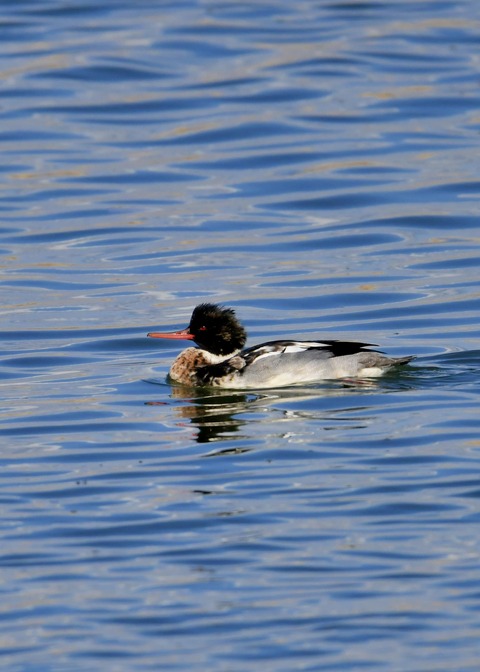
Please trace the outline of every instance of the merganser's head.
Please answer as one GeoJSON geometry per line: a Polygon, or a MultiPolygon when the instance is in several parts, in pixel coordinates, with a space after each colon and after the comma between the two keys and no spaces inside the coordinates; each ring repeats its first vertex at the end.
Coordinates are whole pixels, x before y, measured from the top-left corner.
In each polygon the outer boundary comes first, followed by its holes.
{"type": "Polygon", "coordinates": [[[235,353],[243,347],[246,341],[246,331],[235,316],[235,310],[214,304],[204,303],[197,306],[193,311],[189,325],[186,329],[172,333],[164,333],[152,332],[148,334],[149,337],[193,340],[199,347],[213,354],[225,356],[235,353]]]}

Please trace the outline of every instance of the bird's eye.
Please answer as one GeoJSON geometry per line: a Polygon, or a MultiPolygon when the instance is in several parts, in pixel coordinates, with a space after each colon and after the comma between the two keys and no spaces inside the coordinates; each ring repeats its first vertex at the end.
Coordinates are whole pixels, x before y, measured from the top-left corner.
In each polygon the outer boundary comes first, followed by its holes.
{"type": "Polygon", "coordinates": [[[203,326],[199,327],[199,331],[205,331],[207,330],[206,326],[202,325],[203,326]]]}

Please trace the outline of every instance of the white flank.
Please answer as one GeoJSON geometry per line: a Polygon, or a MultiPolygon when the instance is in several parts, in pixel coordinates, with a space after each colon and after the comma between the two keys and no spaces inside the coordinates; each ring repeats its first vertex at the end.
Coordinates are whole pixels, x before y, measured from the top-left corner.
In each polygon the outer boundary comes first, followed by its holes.
{"type": "Polygon", "coordinates": [[[379,367],[365,367],[358,372],[358,376],[363,377],[378,377],[384,374],[386,370],[379,367]]]}

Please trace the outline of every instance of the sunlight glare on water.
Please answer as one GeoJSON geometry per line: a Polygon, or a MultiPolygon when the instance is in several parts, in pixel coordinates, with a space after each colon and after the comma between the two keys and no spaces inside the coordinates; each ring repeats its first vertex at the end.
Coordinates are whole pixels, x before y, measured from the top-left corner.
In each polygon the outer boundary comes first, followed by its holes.
{"type": "Polygon", "coordinates": [[[187,670],[219,672],[354,670],[437,672],[478,672],[480,662],[479,537],[480,503],[479,336],[479,65],[480,5],[474,1],[330,2],[267,0],[247,3],[189,0],[158,2],[24,0],[4,5],[0,29],[1,259],[3,348],[0,363],[2,633],[0,643],[1,668],[14,672],[187,670]],[[376,381],[324,381],[310,386],[249,392],[172,387],[165,376],[182,343],[146,339],[148,331],[186,327],[193,307],[204,300],[232,306],[249,331],[249,345],[276,338],[336,338],[373,343],[392,356],[417,355],[416,363],[376,381]]]}

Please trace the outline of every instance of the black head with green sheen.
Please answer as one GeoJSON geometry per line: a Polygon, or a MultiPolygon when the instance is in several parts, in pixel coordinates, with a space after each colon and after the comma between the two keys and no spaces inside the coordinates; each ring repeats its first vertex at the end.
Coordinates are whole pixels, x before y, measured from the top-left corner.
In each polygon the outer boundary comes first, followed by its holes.
{"type": "Polygon", "coordinates": [[[168,333],[150,332],[148,336],[156,338],[163,338],[193,340],[199,347],[215,355],[226,356],[234,353],[241,349],[245,344],[247,336],[244,328],[237,319],[233,309],[209,303],[204,303],[197,306],[194,310],[188,327],[178,332],[168,333]]]}
{"type": "Polygon", "coordinates": [[[197,306],[193,312],[188,329],[197,345],[213,354],[220,355],[226,355],[239,350],[245,345],[247,335],[245,330],[238,320],[233,309],[220,306],[216,304],[204,303],[197,306]]]}

